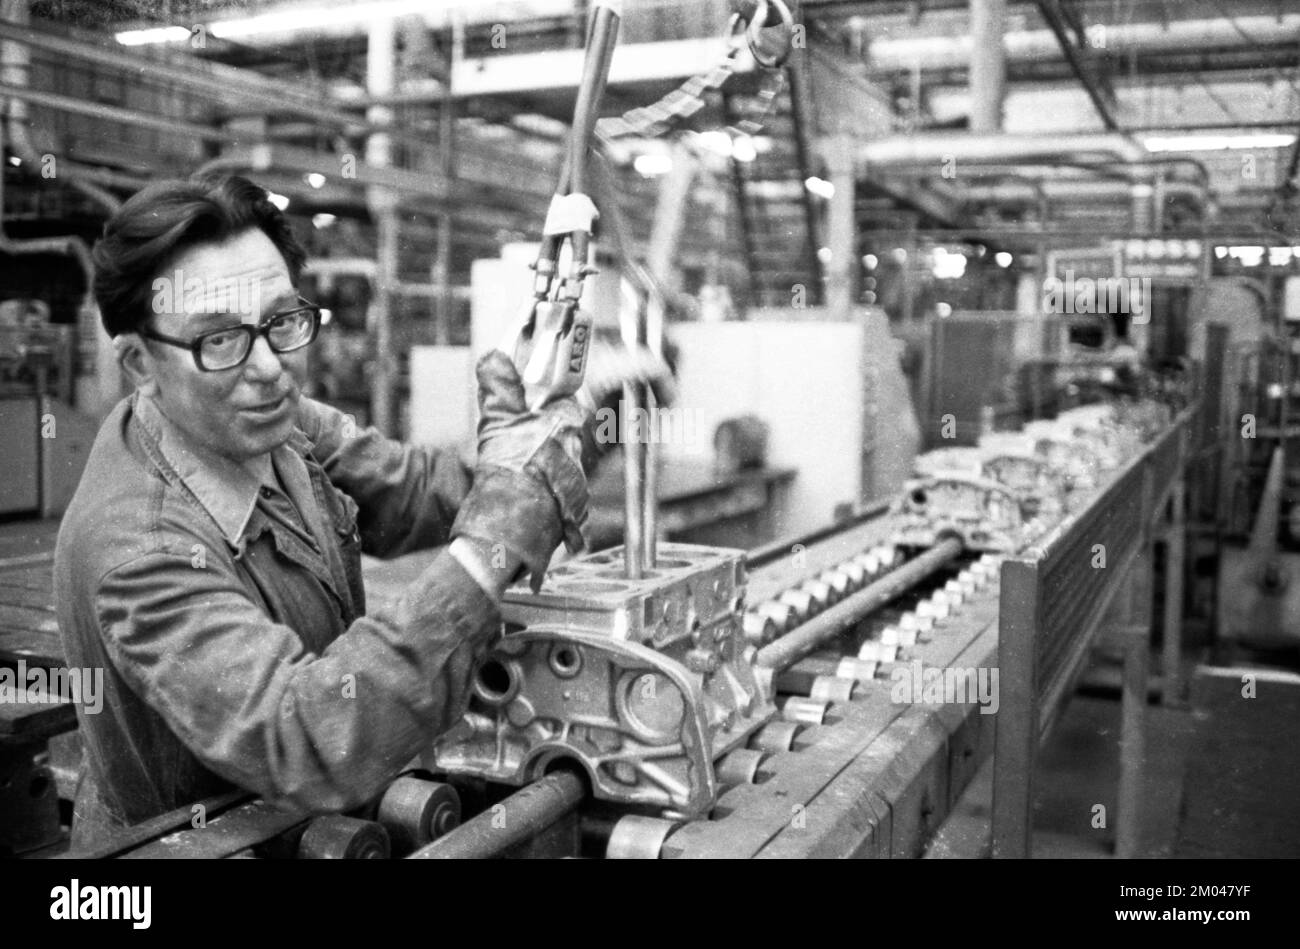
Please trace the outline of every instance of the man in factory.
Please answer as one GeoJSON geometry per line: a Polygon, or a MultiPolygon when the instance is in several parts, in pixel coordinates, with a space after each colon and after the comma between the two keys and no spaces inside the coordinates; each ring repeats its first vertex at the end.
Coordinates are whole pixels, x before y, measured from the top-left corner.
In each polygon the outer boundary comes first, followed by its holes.
{"type": "Polygon", "coordinates": [[[499,628],[498,599],[523,572],[538,579],[561,541],[577,546],[588,495],[577,442],[586,415],[570,397],[529,412],[511,360],[494,350],[477,365],[481,417],[476,470],[470,472],[453,453],[399,444],[302,395],[307,349],[319,330],[321,310],[296,292],[305,254],[265,190],[240,177],[156,183],[132,198],[108,224],[95,252],[95,293],[122,367],[136,388],[104,422],[60,533],[54,566],[58,617],[69,666],[104,669],[106,698],[97,716],[77,710],[86,755],[74,812],[74,848],[89,847],[113,830],[236,787],[310,811],[341,811],[365,803],[465,710],[474,669],[499,628]],[[359,554],[387,556],[446,544],[398,602],[366,615],[359,554]]]}

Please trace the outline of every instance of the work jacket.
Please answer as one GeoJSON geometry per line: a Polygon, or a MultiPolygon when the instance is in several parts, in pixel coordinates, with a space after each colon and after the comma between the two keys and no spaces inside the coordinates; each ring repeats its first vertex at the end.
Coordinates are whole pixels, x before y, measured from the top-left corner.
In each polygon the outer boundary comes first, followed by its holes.
{"type": "Polygon", "coordinates": [[[399,601],[366,614],[360,567],[361,551],[382,557],[446,543],[456,510],[470,487],[470,473],[453,453],[398,444],[309,398],[300,400],[299,424],[286,444],[272,452],[274,475],[266,483],[187,440],[149,398],[135,394],[118,404],[101,427],[77,491],[62,523],[55,555],[55,592],[60,630],[69,666],[104,670],[102,711],[76,710],[85,750],[74,812],[73,849],[102,843],[113,830],[237,787],[312,813],[345,810],[366,802],[440,732],[454,724],[467,706],[472,673],[501,621],[494,602],[446,549],[437,555],[399,601]]]}

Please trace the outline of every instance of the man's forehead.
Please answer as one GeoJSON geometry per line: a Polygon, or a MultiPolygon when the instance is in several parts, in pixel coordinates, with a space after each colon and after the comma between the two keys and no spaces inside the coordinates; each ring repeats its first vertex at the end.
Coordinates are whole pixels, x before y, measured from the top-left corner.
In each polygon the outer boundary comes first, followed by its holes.
{"type": "Polygon", "coordinates": [[[293,301],[296,297],[284,260],[273,243],[259,231],[252,231],[221,242],[196,245],[177,256],[171,264],[154,282],[155,307],[163,312],[200,316],[215,313],[257,315],[266,307],[293,301]]]}

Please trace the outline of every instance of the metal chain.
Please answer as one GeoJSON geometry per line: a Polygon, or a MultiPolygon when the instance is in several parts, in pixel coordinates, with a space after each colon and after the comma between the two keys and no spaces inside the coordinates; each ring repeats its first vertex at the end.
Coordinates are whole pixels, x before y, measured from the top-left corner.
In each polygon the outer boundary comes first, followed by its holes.
{"type": "MultiPolygon", "coordinates": [[[[597,125],[601,139],[610,140],[631,136],[657,138],[667,134],[699,112],[706,104],[706,93],[719,91],[735,71],[738,55],[745,45],[745,23],[734,13],[729,24],[727,46],[718,63],[708,70],[687,80],[680,86],[651,105],[630,110],[621,116],[602,119],[597,125]]],[[[752,135],[762,128],[784,84],[784,72],[779,69],[764,69],[765,74],[757,96],[764,103],[757,118],[743,121],[737,126],[742,133],[752,135]]]]}

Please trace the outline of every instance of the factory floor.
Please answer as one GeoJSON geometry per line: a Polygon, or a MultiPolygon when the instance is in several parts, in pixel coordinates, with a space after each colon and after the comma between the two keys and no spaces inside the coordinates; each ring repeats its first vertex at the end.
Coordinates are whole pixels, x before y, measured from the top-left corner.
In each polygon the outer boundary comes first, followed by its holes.
{"type": "MultiPolygon", "coordinates": [[[[1300,767],[1300,675],[1259,661],[1234,667],[1199,666],[1190,678],[1189,702],[1185,709],[1148,705],[1139,856],[1153,858],[1294,858],[1300,856],[1300,795],[1295,794],[1300,767]],[[1254,697],[1246,697],[1243,675],[1254,674],[1254,697]]],[[[1074,697],[1061,723],[1042,752],[1036,787],[1034,853],[1035,858],[1109,858],[1113,853],[1119,754],[1120,703],[1118,694],[1093,689],[1074,697]],[[1094,827],[1097,803],[1106,806],[1106,828],[1094,827]]]]}

